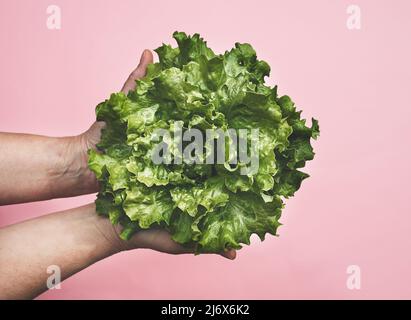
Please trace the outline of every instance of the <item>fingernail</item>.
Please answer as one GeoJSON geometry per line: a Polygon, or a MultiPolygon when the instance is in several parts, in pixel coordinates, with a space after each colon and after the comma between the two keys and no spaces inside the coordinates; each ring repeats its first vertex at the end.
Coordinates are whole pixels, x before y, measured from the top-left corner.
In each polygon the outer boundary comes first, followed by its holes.
{"type": "Polygon", "coordinates": [[[142,54],[141,61],[144,61],[142,60],[146,61],[149,57],[150,51],[147,49],[145,49],[142,54]]]}
{"type": "Polygon", "coordinates": [[[235,250],[231,250],[231,258],[232,260],[236,259],[236,255],[237,255],[235,250]]]}
{"type": "Polygon", "coordinates": [[[226,252],[226,258],[232,260],[234,260],[236,257],[236,251],[234,250],[230,250],[226,252]]]}

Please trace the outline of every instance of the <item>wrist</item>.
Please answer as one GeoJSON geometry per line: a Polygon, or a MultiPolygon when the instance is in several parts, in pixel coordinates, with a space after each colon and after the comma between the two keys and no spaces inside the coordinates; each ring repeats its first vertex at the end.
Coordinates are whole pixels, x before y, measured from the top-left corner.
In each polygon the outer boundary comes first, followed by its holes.
{"type": "Polygon", "coordinates": [[[105,256],[109,256],[117,253],[131,249],[128,242],[121,239],[119,235],[120,235],[121,227],[118,225],[113,225],[107,217],[100,214],[96,211],[95,203],[90,203],[84,207],[88,213],[85,217],[88,220],[87,223],[82,223],[87,225],[90,231],[83,231],[89,234],[91,239],[94,244],[102,245],[105,249],[103,250],[105,256]]]}
{"type": "Polygon", "coordinates": [[[49,179],[49,187],[51,198],[66,197],[74,196],[91,193],[98,191],[98,184],[94,175],[88,168],[88,157],[87,153],[88,147],[82,134],[77,136],[57,138],[53,138],[53,144],[52,148],[56,161],[51,167],[48,173],[49,179]]]}

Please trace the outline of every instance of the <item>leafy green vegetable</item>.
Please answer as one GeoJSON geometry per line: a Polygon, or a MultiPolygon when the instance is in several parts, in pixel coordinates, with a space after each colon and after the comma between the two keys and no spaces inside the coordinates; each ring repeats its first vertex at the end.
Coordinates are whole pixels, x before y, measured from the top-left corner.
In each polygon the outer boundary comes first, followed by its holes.
{"type": "MultiPolygon", "coordinates": [[[[288,96],[277,96],[277,87],[271,88],[264,84],[264,77],[269,76],[270,68],[266,62],[258,60],[254,49],[248,44],[236,43],[233,49],[222,54],[215,54],[197,33],[191,37],[181,32],[175,32],[173,36],[179,45],[175,48],[165,44],[155,50],[159,57],[159,62],[149,66],[146,77],[137,81],[137,88],[128,94],[116,93],[96,107],[97,120],[107,123],[97,150],[89,150],[89,167],[96,174],[101,186],[96,202],[98,212],[109,217],[112,223],[123,224],[122,238],[128,239],[140,228],[149,228],[154,225],[163,227],[170,231],[174,240],[182,244],[194,245],[197,252],[218,252],[231,248],[241,248],[241,244],[249,244],[250,235],[255,233],[263,240],[266,233],[276,235],[284,199],[293,196],[308,175],[298,170],[315,156],[309,140],[319,135],[318,121],[313,118],[311,127],[306,126],[305,121],[288,96]],[[258,129],[258,171],[242,175],[243,162],[233,166],[227,158],[223,164],[190,163],[174,161],[182,154],[170,142],[170,161],[158,164],[154,164],[152,156],[159,142],[152,140],[159,128],[171,133],[178,126],[185,128],[195,128],[204,133],[206,129],[258,129]]],[[[228,139],[223,143],[227,149],[234,142],[228,139]]]]}

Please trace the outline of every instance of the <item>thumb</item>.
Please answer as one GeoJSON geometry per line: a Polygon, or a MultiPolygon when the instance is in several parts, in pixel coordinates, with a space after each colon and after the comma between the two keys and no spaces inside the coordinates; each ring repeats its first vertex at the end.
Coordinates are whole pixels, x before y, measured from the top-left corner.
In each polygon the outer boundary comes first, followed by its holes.
{"type": "Polygon", "coordinates": [[[151,51],[147,49],[145,50],[144,50],[141,56],[138,66],[132,72],[129,76],[124,85],[121,91],[126,94],[130,91],[134,89],[136,85],[135,81],[144,77],[146,73],[147,67],[149,64],[153,63],[153,55],[151,51]]]}

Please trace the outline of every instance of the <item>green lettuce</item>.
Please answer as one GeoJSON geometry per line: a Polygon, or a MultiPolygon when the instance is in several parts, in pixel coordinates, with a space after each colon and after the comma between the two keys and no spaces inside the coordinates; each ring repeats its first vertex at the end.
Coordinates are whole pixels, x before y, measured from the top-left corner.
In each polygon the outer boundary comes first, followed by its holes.
{"type": "MultiPolygon", "coordinates": [[[[263,240],[266,233],[276,235],[285,198],[292,197],[308,174],[299,170],[315,156],[309,139],[319,136],[318,120],[313,119],[309,128],[289,96],[277,96],[277,88],[265,85],[264,78],[270,74],[270,66],[265,62],[258,59],[252,45],[236,43],[234,48],[222,54],[215,54],[198,34],[188,36],[182,32],[175,32],[173,36],[179,47],[163,45],[156,50],[160,62],[149,65],[146,77],[137,81],[136,89],[127,94],[115,93],[96,107],[97,120],[107,122],[97,149],[89,151],[89,167],[95,174],[101,186],[96,202],[97,212],[108,217],[113,224],[120,223],[123,227],[121,237],[128,240],[137,230],[158,226],[168,230],[176,242],[196,247],[196,252],[220,252],[231,248],[238,249],[244,244],[249,244],[251,235],[256,234],[263,240]],[[207,129],[258,129],[258,146],[259,166],[257,172],[241,174],[240,165],[220,164],[153,163],[152,155],[158,143],[152,138],[158,128],[171,132],[178,125],[184,128],[195,128],[203,132],[207,129]]],[[[172,160],[178,158],[178,152],[170,147],[172,160]]]]}

